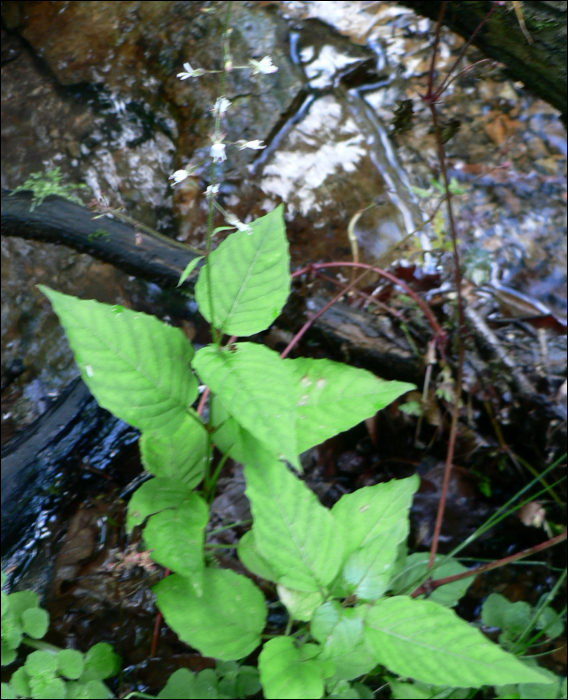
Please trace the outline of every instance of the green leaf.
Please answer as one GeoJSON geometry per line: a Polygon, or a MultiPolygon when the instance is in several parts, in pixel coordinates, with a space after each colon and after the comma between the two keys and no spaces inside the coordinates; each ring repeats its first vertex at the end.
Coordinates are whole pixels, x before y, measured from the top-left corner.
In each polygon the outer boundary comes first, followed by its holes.
{"type": "Polygon", "coordinates": [[[203,573],[203,597],[198,597],[189,580],[177,574],[165,578],[154,587],[158,605],[167,623],[183,641],[197,649],[201,654],[224,660],[234,660],[245,657],[260,644],[260,635],[264,628],[266,620],[266,607],[264,597],[259,589],[247,578],[229,570],[205,569],[203,573]]]}
{"type": "Polygon", "coordinates": [[[336,601],[328,601],[316,610],[311,622],[310,629],[313,637],[323,645],[322,658],[333,662],[335,670],[334,679],[350,680],[366,673],[373,669],[377,663],[373,656],[366,650],[362,642],[363,625],[357,609],[351,608],[344,608],[336,601]]]}
{"type": "Polygon", "coordinates": [[[65,682],[59,678],[54,678],[49,680],[32,678],[30,681],[31,695],[32,698],[40,700],[53,700],[51,699],[64,700],[67,698],[67,688],[65,682]]]}
{"type": "Polygon", "coordinates": [[[283,216],[283,205],[251,223],[252,233],[241,231],[233,233],[212,252],[201,270],[195,289],[195,296],[201,313],[214,327],[229,335],[246,336],[265,330],[280,313],[290,292],[289,255],[283,216]],[[213,296],[212,310],[209,300],[209,274],[213,296]]]}
{"type": "Polygon", "coordinates": [[[197,494],[193,493],[176,508],[168,509],[150,517],[143,533],[143,537],[148,549],[153,550],[151,556],[154,561],[190,579],[198,595],[202,595],[202,574],[204,567],[203,548],[204,534],[208,519],[209,513],[207,504],[197,494]]]}
{"type": "MultiPolygon", "coordinates": [[[[413,553],[407,557],[405,567],[392,583],[392,590],[396,595],[402,592],[410,593],[426,578],[428,570],[429,552],[413,553]]],[[[435,588],[429,595],[428,599],[448,607],[452,607],[456,605],[472,583],[474,577],[469,577],[435,588]]],[[[433,580],[440,579],[466,572],[467,568],[454,559],[446,559],[443,564],[438,564],[445,558],[438,555],[435,559],[436,566],[432,571],[433,580]]]]}
{"type": "Polygon", "coordinates": [[[180,329],[167,326],[155,317],[123,308],[99,303],[93,300],[81,300],[38,285],[39,289],[48,297],[64,328],[82,377],[99,404],[126,422],[143,431],[159,429],[173,433],[180,427],[197,395],[197,383],[189,365],[194,354],[193,348],[180,329]]]}
{"type": "Polygon", "coordinates": [[[17,644],[9,646],[2,638],[1,649],[1,665],[4,666],[11,664],[15,660],[17,656],[17,652],[15,650],[19,645],[19,641],[21,641],[21,634],[17,644]]]}
{"type": "Polygon", "coordinates": [[[254,537],[257,548],[278,576],[278,582],[285,586],[296,590],[308,592],[321,591],[336,576],[342,561],[342,538],[335,526],[330,512],[320,504],[315,494],[280,462],[274,460],[259,464],[245,465],[246,494],[250,501],[254,520],[254,537]]]}
{"type": "Polygon", "coordinates": [[[79,678],[83,672],[84,668],[84,661],[83,654],[77,650],[71,649],[62,649],[56,656],[57,663],[59,674],[67,678],[75,680],[79,678]]]}
{"type": "Polygon", "coordinates": [[[41,639],[46,633],[49,626],[49,614],[44,610],[40,608],[29,608],[22,613],[22,619],[23,631],[29,636],[36,639],[41,639]]]}
{"type": "Polygon", "coordinates": [[[353,493],[344,495],[333,507],[331,511],[338,528],[342,530],[346,557],[362,546],[371,541],[402,522],[408,527],[408,514],[412,501],[413,496],[419,485],[419,479],[416,475],[405,479],[391,481],[359,489],[353,493]]]}
{"type": "Polygon", "coordinates": [[[10,685],[17,695],[26,698],[31,696],[31,691],[29,683],[29,677],[24,667],[20,667],[14,671],[10,680],[10,685]]]}
{"type": "Polygon", "coordinates": [[[548,682],[543,675],[524,665],[516,658],[485,638],[483,634],[458,617],[453,611],[428,600],[414,600],[404,596],[380,599],[368,609],[364,619],[364,642],[379,663],[400,676],[413,678],[426,683],[456,687],[476,687],[517,682],[548,682]]]}
{"type": "Polygon", "coordinates": [[[564,630],[564,625],[563,621],[557,612],[552,608],[546,605],[542,610],[536,621],[536,628],[543,631],[549,639],[553,639],[561,635],[564,630]]]}
{"type": "Polygon", "coordinates": [[[484,625],[488,627],[495,627],[503,629],[505,624],[505,612],[511,604],[505,597],[497,593],[492,593],[487,597],[482,606],[481,613],[481,619],[484,625]]]}
{"type": "Polygon", "coordinates": [[[299,358],[283,360],[293,375],[294,402],[296,407],[298,452],[302,452],[338,433],[347,430],[373,415],[403,394],[414,389],[415,385],[401,382],[381,380],[370,372],[325,359],[299,358]]]}
{"type": "Polygon", "coordinates": [[[96,673],[101,679],[105,679],[117,674],[120,667],[120,658],[114,651],[111,645],[105,642],[94,644],[85,654],[85,671],[91,671],[96,673]]]}
{"type": "Polygon", "coordinates": [[[195,680],[194,699],[199,700],[214,698],[220,698],[218,691],[217,684],[218,680],[215,671],[212,669],[205,669],[197,674],[195,680]]]}
{"type": "Polygon", "coordinates": [[[194,695],[195,675],[186,668],[180,668],[171,674],[165,686],[160,692],[157,697],[161,699],[178,700],[191,699],[194,695]]]}
{"type": "Polygon", "coordinates": [[[147,517],[170,508],[178,508],[184,501],[193,498],[193,489],[182,481],[178,479],[162,477],[157,477],[143,483],[134,493],[128,505],[128,512],[126,526],[127,533],[131,532],[134,527],[143,523],[147,517]]]}
{"type": "Polygon", "coordinates": [[[394,700],[428,700],[431,696],[431,694],[421,689],[414,684],[410,683],[403,683],[398,681],[390,680],[389,683],[391,690],[391,697],[394,700]]]}
{"type": "Polygon", "coordinates": [[[240,540],[238,544],[237,551],[238,557],[246,568],[255,575],[273,582],[277,582],[278,578],[268,561],[260,554],[254,540],[253,530],[251,528],[240,540]]]}
{"type": "Polygon", "coordinates": [[[114,696],[102,681],[95,679],[91,679],[84,682],[81,680],[77,682],[69,682],[67,685],[67,697],[79,700],[100,700],[106,698],[113,698],[114,696]]]}
{"type": "Polygon", "coordinates": [[[220,349],[214,346],[207,346],[197,352],[194,361],[194,366],[203,382],[208,385],[226,410],[231,414],[240,425],[264,445],[270,452],[283,455],[295,466],[299,464],[296,446],[295,419],[288,367],[279,357],[277,353],[264,346],[248,343],[238,343],[230,347],[220,349]]]}
{"type": "Polygon", "coordinates": [[[288,588],[278,583],[277,592],[280,600],[285,606],[292,620],[310,621],[314,611],[323,603],[323,598],[321,592],[304,592],[288,588]]]}
{"type": "Polygon", "coordinates": [[[2,682],[1,685],[1,696],[2,700],[12,700],[17,698],[20,696],[16,692],[11,686],[6,683],[2,682]]]}
{"type": "Polygon", "coordinates": [[[30,590],[27,590],[13,593],[7,596],[7,604],[9,605],[9,609],[16,621],[21,622],[22,615],[26,610],[38,607],[39,599],[36,593],[30,590]]]}
{"type": "Polygon", "coordinates": [[[407,539],[408,531],[408,516],[391,528],[381,533],[371,541],[367,542],[356,550],[349,556],[342,569],[342,582],[349,595],[354,595],[360,600],[371,601],[380,598],[387,589],[392,576],[394,565],[397,558],[399,544],[407,539]]]}
{"type": "Polygon", "coordinates": [[[146,470],[158,477],[172,477],[182,481],[192,488],[198,485],[202,479],[207,461],[208,438],[206,430],[195,412],[191,411],[185,417],[179,428],[173,433],[164,433],[160,430],[148,430],[142,434],[139,442],[142,461],[146,470]]]}
{"type": "Polygon", "coordinates": [[[200,261],[204,259],[204,256],[199,256],[192,259],[188,264],[180,277],[177,287],[181,286],[190,275],[199,263],[200,261]]]}
{"type": "Polygon", "coordinates": [[[290,637],[280,637],[269,641],[264,646],[260,654],[258,663],[264,696],[267,700],[276,699],[289,699],[294,700],[298,698],[309,699],[322,697],[324,692],[323,668],[317,660],[303,660],[299,651],[290,637]]]}
{"type": "Polygon", "coordinates": [[[29,676],[33,677],[36,676],[38,677],[43,676],[50,678],[54,677],[57,671],[57,661],[55,655],[43,650],[39,650],[33,652],[27,656],[24,667],[29,676]]]}

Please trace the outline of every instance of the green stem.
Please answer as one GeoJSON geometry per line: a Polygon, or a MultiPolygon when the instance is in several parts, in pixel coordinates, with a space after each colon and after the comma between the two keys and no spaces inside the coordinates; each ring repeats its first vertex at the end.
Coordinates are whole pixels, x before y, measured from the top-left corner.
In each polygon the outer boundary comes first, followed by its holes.
{"type": "MultiPolygon", "coordinates": [[[[209,260],[206,265],[206,272],[210,312],[211,316],[211,334],[213,343],[219,345],[223,334],[215,327],[215,320],[213,290],[209,260]]],[[[220,98],[224,96],[226,81],[226,74],[225,65],[228,51],[226,38],[232,6],[232,0],[228,3],[223,30],[223,68],[220,76],[218,97],[220,98]]],[[[206,257],[209,257],[212,245],[213,229],[213,219],[214,209],[213,194],[209,198],[208,207],[206,249],[206,257]]],[[[210,173],[210,186],[213,188],[216,184],[216,170],[215,163],[212,159],[210,173]]],[[[214,135],[220,134],[221,112],[217,110],[215,121],[214,135]]]]}

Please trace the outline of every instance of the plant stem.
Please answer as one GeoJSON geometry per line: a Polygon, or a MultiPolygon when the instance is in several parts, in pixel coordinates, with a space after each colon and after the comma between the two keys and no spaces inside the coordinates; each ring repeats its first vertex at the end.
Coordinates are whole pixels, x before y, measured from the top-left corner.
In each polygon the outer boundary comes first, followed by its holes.
{"type": "Polygon", "coordinates": [[[437,341],[440,341],[439,349],[443,353],[443,345],[448,337],[437,321],[428,305],[402,280],[382,269],[375,266],[363,263],[345,262],[330,262],[324,263],[311,264],[292,273],[292,278],[298,277],[311,271],[316,271],[320,269],[340,267],[356,267],[369,270],[387,279],[404,290],[420,307],[426,316],[434,332],[437,341]]]}
{"type": "Polygon", "coordinates": [[[540,544],[504,558],[481,566],[462,573],[428,582],[421,585],[412,592],[409,596],[414,598],[421,594],[428,593],[441,586],[460,580],[480,574],[516,561],[556,545],[563,541],[568,537],[566,531],[540,544]]]}

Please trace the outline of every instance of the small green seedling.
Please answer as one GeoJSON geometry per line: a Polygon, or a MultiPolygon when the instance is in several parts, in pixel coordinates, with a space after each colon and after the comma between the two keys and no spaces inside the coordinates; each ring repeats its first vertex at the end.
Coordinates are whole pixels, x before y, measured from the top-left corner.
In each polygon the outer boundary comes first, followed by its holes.
{"type": "MultiPolygon", "coordinates": [[[[48,630],[49,614],[38,606],[38,596],[30,590],[8,594],[2,593],[2,666],[10,665],[16,660],[18,647],[23,643],[37,649],[26,656],[24,664],[12,673],[9,683],[2,683],[2,698],[80,698],[96,700],[113,697],[109,689],[102,681],[116,674],[118,670],[118,658],[108,643],[100,643],[95,645],[85,654],[73,649],[60,649],[40,640],[48,630]]],[[[2,573],[2,584],[6,579],[2,573]]]]}

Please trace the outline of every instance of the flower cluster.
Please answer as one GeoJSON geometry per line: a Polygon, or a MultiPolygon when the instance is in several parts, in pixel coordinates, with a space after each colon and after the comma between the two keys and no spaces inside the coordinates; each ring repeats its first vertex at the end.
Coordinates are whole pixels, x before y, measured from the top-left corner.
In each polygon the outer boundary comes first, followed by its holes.
{"type": "MultiPolygon", "coordinates": [[[[209,153],[214,163],[221,163],[226,160],[226,144],[224,140],[226,135],[220,132],[220,121],[224,116],[231,105],[231,101],[221,94],[210,111],[215,119],[215,132],[210,136],[212,143],[209,153]]],[[[252,75],[275,73],[278,69],[268,55],[259,60],[250,59],[246,66],[234,66],[228,48],[225,47],[225,60],[223,70],[229,72],[235,69],[245,69],[252,70],[252,75]]],[[[220,188],[219,184],[208,185],[205,191],[206,199],[220,211],[229,225],[249,234],[253,233],[251,226],[242,222],[233,214],[224,210],[215,200],[220,188]]],[[[211,70],[210,71],[200,68],[194,69],[188,61],[182,65],[184,70],[176,75],[181,80],[202,76],[206,73],[216,73],[224,71],[211,70]]],[[[249,149],[258,151],[267,147],[262,140],[246,140],[242,139],[232,144],[240,150],[249,149]]],[[[197,165],[175,171],[169,178],[176,186],[194,173],[197,165]]]]}

